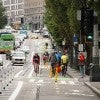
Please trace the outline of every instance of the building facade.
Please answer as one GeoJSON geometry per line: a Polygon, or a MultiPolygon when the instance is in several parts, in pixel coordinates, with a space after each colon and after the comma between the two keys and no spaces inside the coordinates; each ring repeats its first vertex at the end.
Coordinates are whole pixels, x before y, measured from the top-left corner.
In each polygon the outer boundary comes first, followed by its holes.
{"type": "Polygon", "coordinates": [[[21,23],[21,20],[24,16],[24,1],[22,0],[2,0],[3,2],[3,6],[4,6],[6,10],[5,14],[7,15],[8,19],[8,24],[13,23],[21,23]]]}
{"type": "Polygon", "coordinates": [[[32,30],[38,30],[43,28],[44,26],[44,21],[43,23],[45,8],[45,4],[44,0],[25,0],[24,4],[25,18],[25,23],[29,23],[31,26],[32,30]]]}
{"type": "Polygon", "coordinates": [[[28,24],[30,25],[32,30],[42,29],[44,25],[43,22],[45,7],[43,6],[45,5],[44,0],[2,0],[3,2],[3,6],[4,6],[6,10],[5,14],[7,15],[8,19],[8,24],[14,23],[19,24],[28,24]]]}

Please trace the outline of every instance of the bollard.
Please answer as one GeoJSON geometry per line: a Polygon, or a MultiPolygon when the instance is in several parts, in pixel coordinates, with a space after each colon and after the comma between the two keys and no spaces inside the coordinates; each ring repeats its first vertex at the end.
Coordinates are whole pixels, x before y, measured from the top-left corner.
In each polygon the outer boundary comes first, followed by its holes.
{"type": "Polygon", "coordinates": [[[7,66],[7,77],[6,75],[7,84],[5,85],[9,86],[9,68],[7,66]]]}
{"type": "Polygon", "coordinates": [[[14,78],[14,68],[15,67],[11,66],[11,80],[15,79],[14,78]]]}
{"type": "Polygon", "coordinates": [[[36,95],[36,100],[39,100],[40,88],[38,85],[36,95]]]}
{"type": "Polygon", "coordinates": [[[0,94],[2,94],[2,69],[0,67],[0,94]]]}
{"type": "Polygon", "coordinates": [[[6,82],[6,69],[3,69],[3,88],[5,91],[6,84],[7,80],[6,82]]]}

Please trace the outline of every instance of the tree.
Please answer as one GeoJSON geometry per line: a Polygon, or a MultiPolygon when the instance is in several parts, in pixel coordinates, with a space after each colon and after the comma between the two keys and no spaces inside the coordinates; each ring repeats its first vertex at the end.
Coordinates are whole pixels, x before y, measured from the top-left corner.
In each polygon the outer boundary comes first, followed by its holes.
{"type": "MultiPolygon", "coordinates": [[[[100,12],[100,1],[96,2],[93,1],[95,0],[89,0],[91,1],[87,0],[45,0],[46,6],[45,20],[45,24],[46,24],[48,29],[50,33],[53,36],[54,40],[58,43],[56,44],[61,44],[64,38],[66,39],[66,43],[69,44],[70,48],[71,61],[73,61],[73,55],[72,57],[73,50],[72,52],[73,48],[73,36],[74,34],[78,34],[78,36],[80,32],[80,28],[81,26],[79,21],[77,21],[77,10],[79,10],[84,7],[89,7],[94,9],[99,12],[100,12]]],[[[100,13],[99,14],[100,16],[100,13]]]]}
{"type": "MultiPolygon", "coordinates": [[[[76,16],[77,8],[78,8],[77,4],[80,4],[76,1],[78,0],[45,0],[46,6],[45,21],[46,24],[49,31],[53,37],[56,42],[61,45],[63,40],[64,40],[65,37],[65,39],[67,44],[69,45],[70,49],[71,50],[73,50],[73,35],[79,33],[78,31],[79,29],[79,22],[77,20],[76,16]]],[[[69,53],[73,53],[73,51],[69,51],[71,52],[69,53]]],[[[71,54],[69,55],[74,55],[72,54],[71,54]]]]}
{"type": "Polygon", "coordinates": [[[2,29],[7,23],[7,18],[5,14],[4,15],[5,9],[0,1],[0,29],[2,29]]]}

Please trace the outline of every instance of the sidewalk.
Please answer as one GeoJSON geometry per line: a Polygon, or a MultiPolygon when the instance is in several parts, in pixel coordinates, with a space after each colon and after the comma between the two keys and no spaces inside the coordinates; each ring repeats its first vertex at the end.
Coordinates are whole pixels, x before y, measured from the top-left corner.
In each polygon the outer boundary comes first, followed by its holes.
{"type": "MultiPolygon", "coordinates": [[[[84,84],[90,88],[92,90],[99,96],[100,96],[100,82],[90,82],[90,77],[86,75],[84,79],[84,84]]],[[[74,78],[80,77],[80,74],[78,70],[73,69],[69,67],[68,68],[68,72],[67,72],[69,76],[73,77],[74,78]]]]}

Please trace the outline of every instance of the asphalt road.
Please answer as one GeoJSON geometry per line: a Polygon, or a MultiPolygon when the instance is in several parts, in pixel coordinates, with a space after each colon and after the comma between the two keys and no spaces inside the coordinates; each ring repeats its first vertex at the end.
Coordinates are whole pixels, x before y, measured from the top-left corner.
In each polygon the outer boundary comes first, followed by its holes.
{"type": "MultiPolygon", "coordinates": [[[[2,91],[2,94],[0,94],[0,100],[52,100],[50,99],[57,100],[100,100],[100,98],[93,92],[81,82],[78,81],[77,77],[75,78],[70,78],[69,76],[63,77],[60,74],[58,80],[58,81],[59,82],[55,83],[54,78],[50,78],[49,75],[49,68],[50,68],[49,64],[46,66],[44,66],[41,60],[40,68],[40,72],[41,72],[36,78],[36,75],[35,75],[32,63],[32,58],[35,52],[39,53],[39,54],[42,60],[42,55],[44,53],[45,49],[45,42],[49,42],[50,46],[50,40],[41,38],[39,39],[28,39],[24,41],[23,45],[28,45],[30,48],[30,52],[28,56],[27,57],[27,61],[26,65],[22,66],[18,65],[19,66],[13,66],[14,68],[14,80],[7,86],[5,90],[2,91]]],[[[50,48],[49,50],[51,50],[50,48]]]]}

